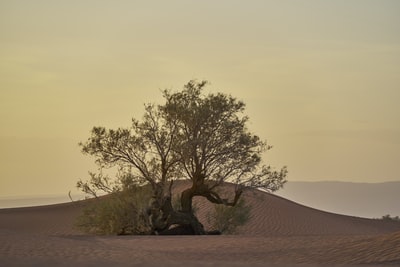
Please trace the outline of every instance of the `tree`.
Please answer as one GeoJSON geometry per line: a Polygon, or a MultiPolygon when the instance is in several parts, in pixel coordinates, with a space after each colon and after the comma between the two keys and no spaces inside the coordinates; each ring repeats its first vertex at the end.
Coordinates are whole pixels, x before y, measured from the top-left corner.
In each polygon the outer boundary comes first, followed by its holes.
{"type": "MultiPolygon", "coordinates": [[[[148,209],[148,213],[153,233],[163,233],[173,225],[178,225],[195,234],[205,234],[204,228],[193,213],[192,201],[195,196],[201,196],[215,204],[235,206],[242,194],[245,188],[262,188],[268,191],[276,191],[284,185],[287,172],[286,167],[276,172],[269,166],[261,165],[261,154],[271,148],[256,135],[250,133],[246,127],[249,118],[243,115],[245,104],[229,95],[220,93],[204,95],[203,91],[208,82],[189,81],[182,91],[174,92],[166,90],[162,93],[166,102],[162,105],[146,105],[142,122],[133,119],[132,126],[128,129],[107,130],[101,126],[93,128],[91,137],[85,143],[81,143],[83,153],[94,156],[100,169],[118,166],[121,173],[129,173],[130,183],[137,185],[150,184],[153,192],[153,197],[148,209]],[[192,186],[181,193],[181,210],[175,210],[171,203],[171,188],[175,179],[189,179],[192,186]],[[221,197],[216,189],[228,181],[236,185],[231,200],[221,197]]],[[[97,179],[98,183],[78,182],[78,187],[91,194],[98,189],[107,188],[108,178],[97,179]]]]}

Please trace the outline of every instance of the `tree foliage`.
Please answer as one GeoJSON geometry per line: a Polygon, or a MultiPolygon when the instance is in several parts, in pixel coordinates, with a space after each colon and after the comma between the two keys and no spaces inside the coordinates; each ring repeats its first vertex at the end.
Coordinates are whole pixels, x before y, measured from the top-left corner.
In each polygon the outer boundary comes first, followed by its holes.
{"type": "Polygon", "coordinates": [[[79,181],[77,186],[87,193],[95,195],[97,191],[116,192],[133,185],[150,185],[153,197],[148,209],[149,220],[153,233],[161,233],[174,225],[189,227],[196,234],[205,234],[204,228],[193,213],[192,204],[193,197],[198,196],[204,197],[212,203],[233,206],[237,204],[245,188],[262,188],[268,191],[276,191],[284,185],[287,172],[285,167],[277,171],[261,163],[261,154],[272,147],[247,130],[248,117],[243,114],[246,105],[232,96],[220,93],[212,94],[204,94],[204,88],[208,82],[191,81],[184,86],[182,91],[172,92],[166,89],[163,93],[165,103],[161,105],[145,104],[145,112],[141,122],[133,118],[131,128],[120,128],[116,130],[108,130],[103,127],[94,127],[88,140],[81,144],[83,154],[94,156],[100,169],[100,174],[91,174],[91,180],[86,182],[79,181]],[[173,181],[179,179],[189,179],[192,186],[181,193],[179,210],[174,208],[171,203],[171,190],[173,181]],[[125,180],[121,180],[115,185],[109,185],[108,178],[102,179],[101,169],[117,167],[125,180]],[[216,189],[226,182],[230,182],[236,184],[232,199],[222,198],[216,189]]]}

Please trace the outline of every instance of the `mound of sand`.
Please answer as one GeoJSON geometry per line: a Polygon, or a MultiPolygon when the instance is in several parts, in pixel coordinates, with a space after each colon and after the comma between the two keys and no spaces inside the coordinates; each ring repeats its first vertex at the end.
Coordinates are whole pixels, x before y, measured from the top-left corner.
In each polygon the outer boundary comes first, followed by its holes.
{"type": "MultiPolygon", "coordinates": [[[[389,221],[376,220],[335,214],[318,210],[304,206],[278,196],[254,189],[250,189],[245,191],[242,196],[247,204],[251,206],[251,217],[249,222],[243,227],[239,229],[238,234],[270,236],[329,235],[353,235],[376,234],[383,234],[399,230],[400,223],[389,221]]],[[[213,205],[204,198],[195,198],[195,204],[199,210],[199,219],[208,227],[206,216],[212,208],[213,210],[213,205]]],[[[234,186],[226,184],[222,193],[233,196],[234,186]]],[[[189,185],[186,183],[180,183],[174,188],[178,193],[189,185]]]]}
{"type": "MultiPolygon", "coordinates": [[[[248,224],[239,229],[239,235],[225,236],[92,236],[81,233],[73,227],[75,219],[82,211],[87,201],[36,207],[0,210],[0,266],[154,266],[174,266],[178,265],[195,266],[266,266],[292,266],[296,264],[305,264],[313,266],[368,264],[372,266],[391,264],[400,266],[400,223],[338,215],[309,208],[277,196],[256,190],[246,190],[243,196],[252,207],[251,218],[248,224]]],[[[206,210],[213,206],[202,199],[195,199],[200,211],[199,216],[202,221],[206,221],[206,210]]],[[[183,190],[188,184],[178,182],[174,188],[175,192],[183,190]]],[[[229,184],[224,190],[232,190],[229,184]]]]}

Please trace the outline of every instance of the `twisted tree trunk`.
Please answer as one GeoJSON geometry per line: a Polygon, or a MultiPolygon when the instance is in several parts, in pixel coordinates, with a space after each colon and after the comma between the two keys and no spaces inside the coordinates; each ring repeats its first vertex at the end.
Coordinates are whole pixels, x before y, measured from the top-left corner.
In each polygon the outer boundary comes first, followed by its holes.
{"type": "Polygon", "coordinates": [[[206,234],[206,233],[203,226],[194,214],[192,208],[193,197],[195,196],[196,191],[194,187],[192,186],[191,188],[184,190],[181,194],[181,204],[182,210],[178,213],[176,218],[179,219],[185,219],[185,220],[192,229],[193,233],[196,235],[201,235],[206,234]]]}
{"type": "Polygon", "coordinates": [[[156,193],[151,203],[148,211],[150,223],[152,227],[152,234],[189,234],[202,235],[206,234],[203,226],[193,213],[192,206],[192,201],[195,191],[191,188],[184,190],[181,194],[181,203],[182,209],[178,211],[173,209],[172,203],[171,192],[172,183],[171,183],[168,194],[164,195],[161,190],[156,193]],[[174,229],[179,227],[180,231],[171,229],[170,228],[175,225],[174,229]]]}
{"type": "Polygon", "coordinates": [[[226,199],[222,199],[219,194],[213,191],[214,186],[210,188],[204,180],[199,179],[197,182],[193,182],[192,186],[181,193],[180,202],[181,200],[181,210],[174,210],[171,201],[171,191],[172,183],[169,187],[169,192],[165,194],[160,191],[156,195],[152,203],[149,215],[153,234],[187,234],[202,235],[207,234],[203,226],[196,216],[194,215],[192,206],[193,202],[193,197],[200,196],[205,198],[215,204],[221,204],[229,206],[234,206],[238,201],[243,191],[239,188],[236,190],[234,199],[231,202],[226,199]]]}

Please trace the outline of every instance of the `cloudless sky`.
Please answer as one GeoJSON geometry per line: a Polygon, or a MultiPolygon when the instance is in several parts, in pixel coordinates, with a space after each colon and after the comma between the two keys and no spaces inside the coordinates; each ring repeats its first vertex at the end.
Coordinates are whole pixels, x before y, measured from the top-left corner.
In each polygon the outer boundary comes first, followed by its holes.
{"type": "Polygon", "coordinates": [[[143,115],[143,104],[149,102],[162,103],[160,89],[179,89],[191,79],[210,80],[209,92],[222,91],[243,100],[247,105],[246,113],[250,118],[250,129],[275,147],[264,156],[265,162],[277,167],[288,165],[290,180],[333,180],[363,182],[377,182],[400,180],[398,168],[400,158],[400,0],[273,1],[173,1],[35,0],[0,0],[0,196],[52,194],[65,194],[74,189],[76,180],[88,178],[87,171],[96,169],[91,158],[81,155],[78,142],[86,140],[93,126],[104,126],[109,128],[128,127],[132,117],[139,118],[143,115]]]}

